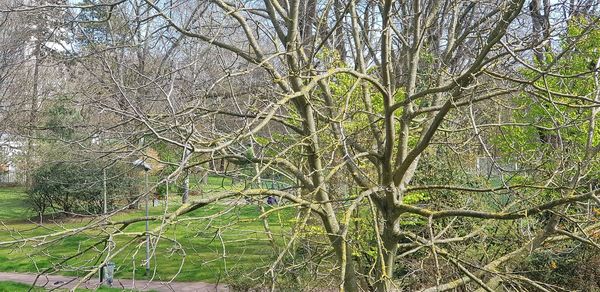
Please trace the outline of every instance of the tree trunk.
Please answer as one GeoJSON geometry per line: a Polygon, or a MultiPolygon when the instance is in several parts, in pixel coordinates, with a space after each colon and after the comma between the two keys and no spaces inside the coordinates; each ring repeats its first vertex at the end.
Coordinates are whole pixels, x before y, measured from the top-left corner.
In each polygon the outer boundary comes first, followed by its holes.
{"type": "Polygon", "coordinates": [[[26,186],[29,187],[32,185],[32,179],[31,174],[33,170],[34,146],[33,140],[35,135],[34,129],[36,125],[37,117],[38,98],[39,92],[39,75],[40,49],[41,51],[40,39],[36,40],[34,55],[34,64],[33,81],[31,99],[30,103],[31,109],[29,116],[29,126],[27,142],[26,165],[26,186]]]}
{"type": "Polygon", "coordinates": [[[359,291],[358,283],[358,279],[355,267],[353,262],[351,248],[348,244],[339,237],[335,236],[336,238],[333,244],[336,255],[340,266],[345,268],[345,272],[344,276],[340,291],[348,292],[352,292],[359,291]],[[343,247],[346,251],[344,257],[343,247]]]}
{"type": "Polygon", "coordinates": [[[186,204],[188,202],[189,198],[189,171],[186,171],[185,173],[185,177],[183,183],[182,190],[183,188],[182,197],[182,204],[186,204]]]}
{"type": "MultiPolygon", "coordinates": [[[[393,232],[395,223],[388,223],[384,224],[382,239],[381,237],[383,246],[382,255],[378,257],[375,274],[376,278],[375,287],[377,291],[391,291],[393,288],[393,276],[396,257],[398,249],[398,241],[393,232]]],[[[396,220],[392,221],[396,223],[396,220]]]]}

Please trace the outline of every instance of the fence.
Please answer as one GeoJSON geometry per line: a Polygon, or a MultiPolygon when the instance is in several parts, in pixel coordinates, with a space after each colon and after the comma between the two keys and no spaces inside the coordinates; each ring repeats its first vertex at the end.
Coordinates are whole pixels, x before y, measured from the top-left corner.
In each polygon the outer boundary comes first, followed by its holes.
{"type": "Polygon", "coordinates": [[[508,162],[500,158],[482,157],[478,157],[476,165],[476,171],[478,175],[485,176],[497,176],[503,173],[511,172],[515,172],[519,170],[518,164],[515,162],[508,162]]]}

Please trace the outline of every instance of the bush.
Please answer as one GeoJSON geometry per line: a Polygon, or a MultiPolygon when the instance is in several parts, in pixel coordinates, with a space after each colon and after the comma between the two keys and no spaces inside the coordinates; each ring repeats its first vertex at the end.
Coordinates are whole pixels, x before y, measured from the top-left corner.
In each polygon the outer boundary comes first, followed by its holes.
{"type": "MultiPolygon", "coordinates": [[[[158,199],[164,199],[167,193],[167,188],[166,183],[160,183],[155,189],[158,199]]],[[[169,184],[169,194],[172,195],[179,194],[183,193],[179,184],[178,184],[174,182],[169,184]]]]}
{"type": "Polygon", "coordinates": [[[540,251],[532,253],[528,258],[521,272],[533,280],[558,286],[573,291],[600,291],[600,271],[598,267],[600,264],[600,255],[595,247],[589,246],[579,243],[574,243],[573,246],[565,246],[562,250],[552,251],[540,251]]]}
{"type": "MultiPolygon", "coordinates": [[[[32,208],[41,215],[51,209],[69,215],[80,213],[89,214],[98,214],[102,212],[103,206],[103,169],[101,165],[89,163],[87,164],[67,162],[45,163],[35,171],[32,177],[32,185],[28,192],[28,200],[32,208]]],[[[119,194],[129,193],[130,189],[134,187],[132,177],[126,174],[130,171],[123,165],[116,164],[107,169],[107,179],[106,183],[108,208],[112,209],[119,194]]]]}

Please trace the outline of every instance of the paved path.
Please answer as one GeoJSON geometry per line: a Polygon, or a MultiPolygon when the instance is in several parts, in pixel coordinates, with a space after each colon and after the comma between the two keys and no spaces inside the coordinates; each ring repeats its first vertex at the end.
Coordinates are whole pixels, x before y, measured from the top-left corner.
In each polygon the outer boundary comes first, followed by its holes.
{"type": "MultiPolygon", "coordinates": [[[[146,280],[115,279],[113,282],[113,287],[118,288],[131,289],[143,291],[153,290],[163,292],[163,291],[190,292],[225,292],[230,291],[226,285],[218,285],[200,282],[179,282],[163,283],[159,281],[154,281],[150,282],[146,280]]],[[[45,275],[39,277],[35,285],[47,288],[57,288],[68,289],[73,288],[78,281],[77,277],[72,277],[56,275],[45,275]]],[[[31,285],[36,280],[37,274],[17,273],[12,273],[0,272],[0,281],[12,281],[31,285]]],[[[98,287],[99,281],[97,278],[86,282],[78,287],[85,288],[93,289],[98,287]]]]}

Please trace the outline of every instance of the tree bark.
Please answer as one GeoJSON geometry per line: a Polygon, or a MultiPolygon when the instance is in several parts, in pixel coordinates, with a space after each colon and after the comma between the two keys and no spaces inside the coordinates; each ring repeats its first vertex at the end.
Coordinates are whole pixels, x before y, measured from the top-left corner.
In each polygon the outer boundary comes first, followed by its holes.
{"type": "Polygon", "coordinates": [[[34,142],[35,130],[37,118],[38,99],[39,93],[39,68],[41,48],[40,40],[36,38],[35,42],[34,57],[34,64],[33,79],[32,92],[30,102],[30,106],[31,108],[29,118],[28,132],[27,143],[26,166],[26,186],[29,187],[32,185],[32,178],[31,173],[33,172],[34,152],[34,142]]]}
{"type": "Polygon", "coordinates": [[[185,173],[185,177],[183,181],[182,192],[182,204],[186,204],[188,202],[189,198],[189,171],[186,170],[185,173]]]}

